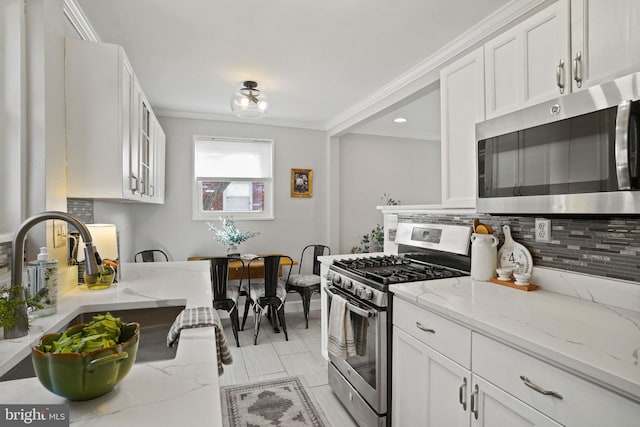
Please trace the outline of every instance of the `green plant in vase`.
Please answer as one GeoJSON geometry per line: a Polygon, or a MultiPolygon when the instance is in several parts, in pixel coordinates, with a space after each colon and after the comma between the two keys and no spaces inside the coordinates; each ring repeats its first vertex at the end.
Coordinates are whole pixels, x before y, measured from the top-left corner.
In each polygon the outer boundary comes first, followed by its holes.
{"type": "Polygon", "coordinates": [[[29,327],[29,319],[26,311],[24,311],[25,303],[27,308],[39,309],[43,307],[40,303],[42,296],[37,296],[34,298],[25,298],[25,290],[20,285],[12,286],[4,286],[0,286],[0,327],[11,328],[15,326],[17,322],[21,317],[26,321],[27,327],[29,327]],[[20,295],[20,297],[11,297],[11,295],[20,295]]]}
{"type": "Polygon", "coordinates": [[[222,226],[217,228],[214,224],[208,223],[209,231],[213,231],[215,240],[227,247],[227,255],[236,252],[238,245],[252,237],[253,237],[259,234],[258,232],[244,232],[237,228],[235,224],[232,216],[229,217],[221,218],[222,226]]]}
{"type": "Polygon", "coordinates": [[[382,252],[384,245],[384,228],[378,224],[370,231],[370,232],[362,236],[361,240],[359,245],[355,246],[351,249],[351,253],[363,253],[382,252]]]}

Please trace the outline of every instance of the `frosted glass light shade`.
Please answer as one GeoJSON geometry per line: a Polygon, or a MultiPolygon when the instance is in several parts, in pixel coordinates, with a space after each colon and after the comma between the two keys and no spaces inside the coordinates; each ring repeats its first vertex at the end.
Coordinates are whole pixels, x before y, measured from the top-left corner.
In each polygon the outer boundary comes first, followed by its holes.
{"type": "Polygon", "coordinates": [[[232,112],[236,115],[243,118],[260,118],[266,115],[268,108],[268,103],[266,95],[257,89],[257,83],[252,81],[245,81],[242,88],[232,95],[230,103],[232,112]]]}
{"type": "MultiPolygon", "coordinates": [[[[116,260],[118,259],[117,234],[116,224],[86,224],[89,230],[93,239],[93,244],[102,259],[116,260]]],[[[85,245],[83,240],[80,236],[77,258],[78,261],[83,261],[85,245]]]]}

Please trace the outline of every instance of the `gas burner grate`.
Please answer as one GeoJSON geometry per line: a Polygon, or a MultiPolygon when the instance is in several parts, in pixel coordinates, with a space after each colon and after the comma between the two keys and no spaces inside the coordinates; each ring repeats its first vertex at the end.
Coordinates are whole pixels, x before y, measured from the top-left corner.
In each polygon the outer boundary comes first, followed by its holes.
{"type": "Polygon", "coordinates": [[[419,264],[403,258],[395,256],[375,256],[377,257],[357,258],[352,258],[334,261],[334,265],[351,272],[360,277],[365,278],[382,285],[387,285],[395,283],[401,283],[461,276],[466,274],[464,273],[434,265],[424,264],[419,264]]]}

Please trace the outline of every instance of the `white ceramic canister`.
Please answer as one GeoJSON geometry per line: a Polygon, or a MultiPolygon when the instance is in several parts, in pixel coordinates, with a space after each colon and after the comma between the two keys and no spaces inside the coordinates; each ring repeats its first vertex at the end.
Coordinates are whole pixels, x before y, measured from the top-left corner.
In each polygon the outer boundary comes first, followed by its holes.
{"type": "Polygon", "coordinates": [[[473,233],[471,237],[471,277],[473,280],[486,281],[496,276],[497,260],[497,246],[499,242],[497,238],[491,234],[481,234],[473,233]]]}

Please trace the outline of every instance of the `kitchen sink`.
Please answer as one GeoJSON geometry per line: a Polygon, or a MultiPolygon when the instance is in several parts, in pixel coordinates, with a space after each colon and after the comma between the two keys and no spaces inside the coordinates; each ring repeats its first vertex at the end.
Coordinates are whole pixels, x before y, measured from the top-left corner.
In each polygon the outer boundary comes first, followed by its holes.
{"type": "MultiPolygon", "coordinates": [[[[186,307],[182,306],[168,306],[161,307],[120,310],[108,310],[113,316],[120,317],[123,323],[136,322],[140,323],[140,334],[139,343],[135,364],[163,360],[168,360],[176,358],[177,346],[167,347],[167,334],[177,316],[186,307]]],[[[26,378],[35,377],[35,374],[30,353],[6,373],[0,377],[0,382],[26,378]]],[[[82,313],[74,318],[60,329],[60,332],[71,326],[81,323],[87,323],[91,321],[93,316],[99,314],[103,314],[107,311],[103,311],[82,313]]]]}

